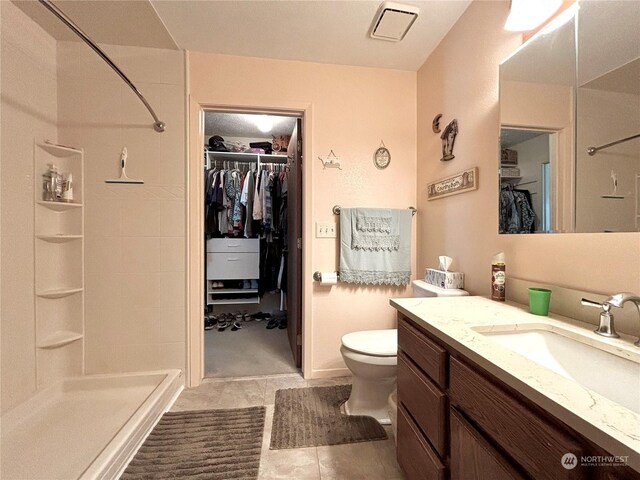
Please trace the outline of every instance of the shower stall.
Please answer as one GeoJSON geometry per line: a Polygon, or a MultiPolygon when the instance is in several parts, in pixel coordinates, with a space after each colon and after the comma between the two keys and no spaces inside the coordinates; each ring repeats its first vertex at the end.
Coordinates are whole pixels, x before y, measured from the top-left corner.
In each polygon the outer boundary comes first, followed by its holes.
{"type": "Polygon", "coordinates": [[[1,393],[1,478],[116,478],[163,413],[169,408],[184,386],[186,314],[185,291],[185,172],[186,168],[184,54],[177,49],[95,43],[50,1],[1,3],[2,14],[1,205],[1,393]],[[123,147],[128,153],[127,173],[145,183],[104,183],[108,179],[121,177],[123,147]],[[85,44],[48,27],[43,18],[64,22],[85,44]],[[57,174],[67,190],[56,192],[57,174]]]}

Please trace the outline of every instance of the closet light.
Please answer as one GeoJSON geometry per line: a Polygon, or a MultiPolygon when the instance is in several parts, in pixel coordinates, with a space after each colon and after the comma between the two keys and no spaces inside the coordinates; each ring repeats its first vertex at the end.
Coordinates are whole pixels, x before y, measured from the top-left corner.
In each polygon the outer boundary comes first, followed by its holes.
{"type": "Polygon", "coordinates": [[[257,127],[261,132],[266,133],[270,132],[272,130],[273,126],[273,120],[266,115],[259,115],[261,116],[257,116],[255,122],[257,127]]]}
{"type": "Polygon", "coordinates": [[[562,4],[562,0],[511,0],[510,12],[504,27],[505,30],[519,32],[533,30],[554,14],[562,4]]]}

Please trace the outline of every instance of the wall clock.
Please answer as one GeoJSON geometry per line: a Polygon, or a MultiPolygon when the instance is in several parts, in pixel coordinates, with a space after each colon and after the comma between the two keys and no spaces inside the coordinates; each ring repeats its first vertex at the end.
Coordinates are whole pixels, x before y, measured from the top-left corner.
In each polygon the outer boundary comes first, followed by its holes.
{"type": "Polygon", "coordinates": [[[390,163],[391,157],[389,150],[386,147],[382,141],[381,146],[377,149],[374,155],[374,162],[375,166],[379,169],[383,169],[387,168],[390,163]]]}

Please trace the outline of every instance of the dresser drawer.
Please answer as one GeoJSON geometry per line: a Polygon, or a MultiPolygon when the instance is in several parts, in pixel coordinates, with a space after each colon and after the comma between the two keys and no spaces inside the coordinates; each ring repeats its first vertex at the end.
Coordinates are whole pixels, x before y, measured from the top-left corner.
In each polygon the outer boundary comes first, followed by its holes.
{"type": "Polygon", "coordinates": [[[398,404],[397,433],[397,455],[398,463],[405,473],[407,480],[444,480],[446,471],[444,466],[436,454],[424,439],[419,430],[404,408],[398,404]]]}
{"type": "Polygon", "coordinates": [[[259,253],[207,253],[207,279],[214,280],[255,279],[259,279],[259,253]]]}
{"type": "Polygon", "coordinates": [[[450,359],[450,385],[449,392],[451,404],[456,406],[535,479],[550,479],[578,478],[585,473],[579,468],[568,470],[562,467],[560,460],[569,451],[579,457],[583,450],[580,444],[564,431],[545,420],[541,414],[528,407],[512,394],[498,385],[491,382],[455,358],[450,359]]]}
{"type": "Polygon", "coordinates": [[[431,381],[415,367],[410,359],[401,352],[398,356],[397,383],[399,400],[416,421],[420,429],[424,432],[431,444],[443,458],[446,453],[446,434],[448,409],[446,395],[431,381]]]}
{"type": "Polygon", "coordinates": [[[206,241],[206,252],[212,252],[229,253],[244,252],[255,253],[259,252],[259,239],[231,238],[214,238],[206,241]]]}
{"type": "Polygon", "coordinates": [[[398,341],[399,349],[408,355],[436,384],[442,388],[446,388],[447,357],[448,355],[446,351],[415,328],[409,322],[405,317],[399,314],[398,329],[398,341]]]}

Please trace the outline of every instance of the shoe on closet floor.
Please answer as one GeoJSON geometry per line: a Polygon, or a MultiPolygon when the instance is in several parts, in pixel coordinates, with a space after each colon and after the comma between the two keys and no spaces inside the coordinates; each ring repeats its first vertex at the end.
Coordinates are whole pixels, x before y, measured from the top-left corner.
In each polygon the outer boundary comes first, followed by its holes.
{"type": "Polygon", "coordinates": [[[273,316],[271,314],[262,312],[259,312],[249,315],[258,322],[259,322],[266,319],[269,319],[273,316]]]}
{"type": "Polygon", "coordinates": [[[266,326],[267,329],[273,329],[277,327],[279,323],[279,320],[275,318],[271,318],[268,322],[266,326]]]}

